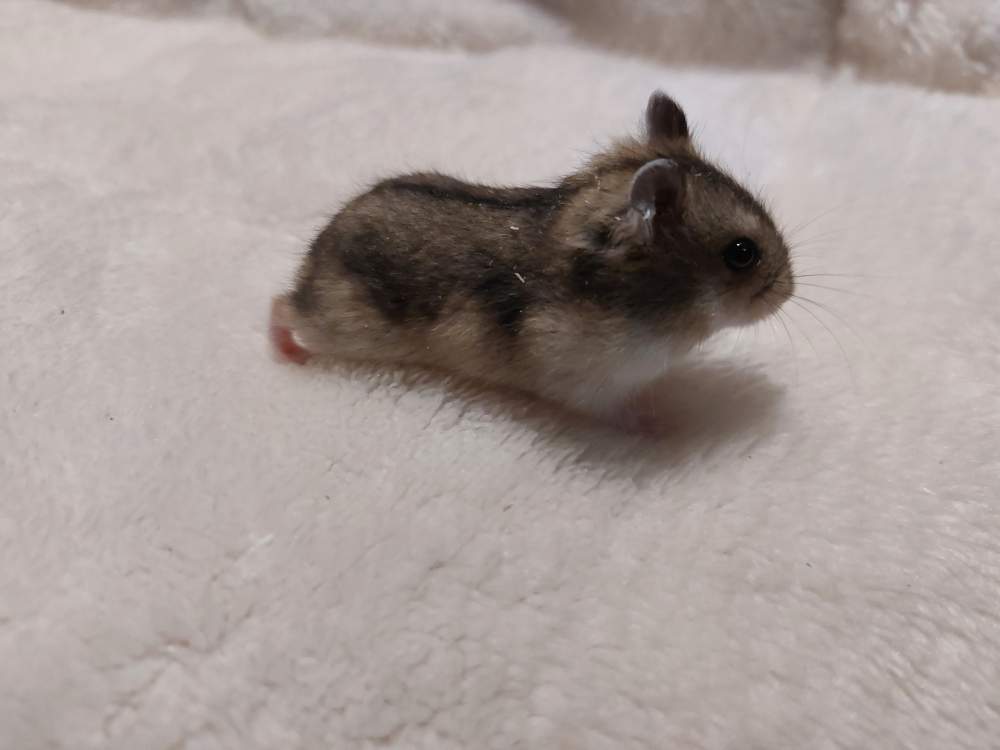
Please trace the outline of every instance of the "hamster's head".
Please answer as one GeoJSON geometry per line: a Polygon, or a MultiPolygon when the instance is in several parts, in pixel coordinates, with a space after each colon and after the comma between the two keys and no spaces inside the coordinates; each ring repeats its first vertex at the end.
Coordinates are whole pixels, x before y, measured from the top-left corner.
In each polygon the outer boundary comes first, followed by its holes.
{"type": "Polygon", "coordinates": [[[683,110],[666,95],[656,91],[648,101],[645,138],[624,141],[594,158],[586,171],[574,176],[583,197],[576,207],[578,248],[573,274],[589,276],[591,290],[603,290],[609,303],[624,306],[633,317],[643,318],[699,340],[725,327],[751,324],[776,312],[792,294],[794,282],[788,246],[771,215],[758,199],[724,171],[701,158],[692,142],[683,110]]]}

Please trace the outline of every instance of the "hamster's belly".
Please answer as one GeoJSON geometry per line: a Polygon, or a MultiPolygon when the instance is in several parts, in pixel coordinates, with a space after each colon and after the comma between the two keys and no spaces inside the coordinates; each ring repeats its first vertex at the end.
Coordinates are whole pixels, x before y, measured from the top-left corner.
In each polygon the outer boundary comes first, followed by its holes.
{"type": "Polygon", "coordinates": [[[576,310],[564,315],[552,316],[544,322],[544,334],[536,338],[538,389],[547,396],[588,412],[606,412],[614,410],[638,391],[663,376],[680,355],[680,347],[663,335],[656,335],[631,321],[604,317],[599,320],[587,320],[576,310]]]}

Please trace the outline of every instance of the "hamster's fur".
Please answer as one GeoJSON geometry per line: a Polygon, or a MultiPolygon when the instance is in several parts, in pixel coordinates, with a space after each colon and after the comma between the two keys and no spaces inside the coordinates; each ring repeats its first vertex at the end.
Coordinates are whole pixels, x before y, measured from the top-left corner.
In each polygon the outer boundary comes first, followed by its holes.
{"type": "Polygon", "coordinates": [[[522,389],[589,413],[619,418],[640,389],[662,376],[675,357],[726,326],[749,324],[774,312],[792,293],[793,279],[787,246],[770,214],[752,194],[697,152],[682,109],[664,93],[654,92],[647,106],[644,136],[622,139],[554,186],[504,188],[471,184],[438,173],[418,173],[387,179],[347,203],[312,243],[290,294],[275,299],[271,332],[279,349],[292,360],[304,361],[312,354],[331,354],[345,359],[433,366],[481,381],[522,389]]]}

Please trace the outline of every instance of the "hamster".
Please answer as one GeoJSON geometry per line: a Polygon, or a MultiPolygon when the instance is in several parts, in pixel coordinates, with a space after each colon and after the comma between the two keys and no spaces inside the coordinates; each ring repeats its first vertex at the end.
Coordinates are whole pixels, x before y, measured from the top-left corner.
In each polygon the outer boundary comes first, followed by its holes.
{"type": "Polygon", "coordinates": [[[643,136],[623,139],[553,186],[504,188],[472,184],[439,173],[415,173],[387,179],[347,203],[312,242],[290,293],[273,299],[270,331],[274,347],[285,359],[304,364],[314,353],[379,363],[410,364],[444,369],[478,381],[523,390],[575,410],[631,426],[639,393],[666,373],[674,360],[722,328],[751,324],[774,313],[793,292],[793,277],[788,247],[770,213],[748,190],[700,155],[689,134],[686,115],[674,100],[658,90],[648,99],[643,136]]]}

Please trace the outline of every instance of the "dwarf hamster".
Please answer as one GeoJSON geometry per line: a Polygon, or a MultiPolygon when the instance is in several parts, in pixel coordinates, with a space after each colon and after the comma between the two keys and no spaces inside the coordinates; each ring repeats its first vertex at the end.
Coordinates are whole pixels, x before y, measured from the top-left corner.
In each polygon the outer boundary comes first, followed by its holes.
{"type": "Polygon", "coordinates": [[[331,354],[345,359],[432,366],[491,384],[515,387],[585,412],[618,420],[628,414],[635,394],[664,374],[676,357],[724,327],[750,324],[776,311],[792,293],[793,283],[788,247],[770,214],[750,192],[701,156],[691,138],[684,112],[672,98],[657,90],[648,100],[642,137],[622,139],[553,186],[508,188],[471,184],[439,173],[415,173],[387,179],[347,203],[312,242],[291,292],[272,302],[271,336],[275,348],[288,360],[303,363],[313,354],[331,354]]]}

